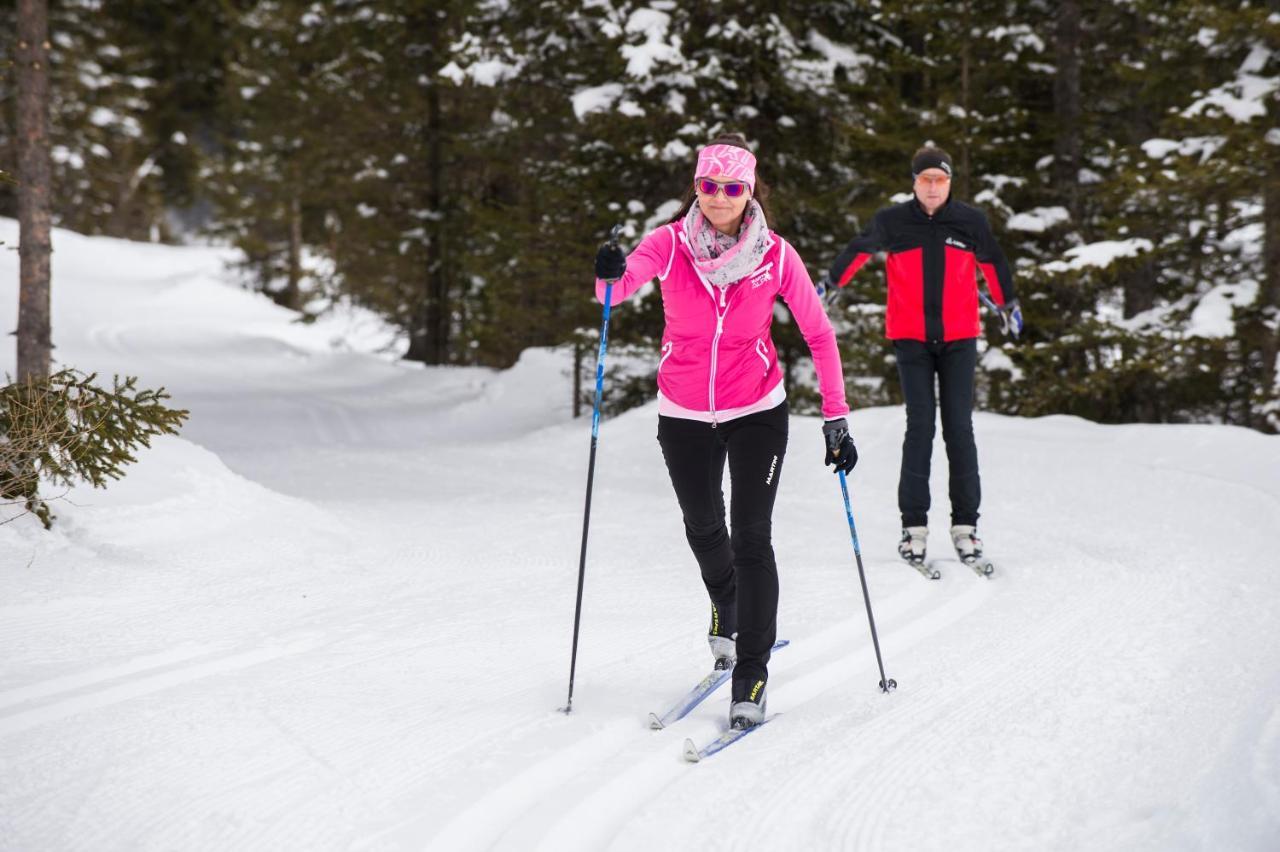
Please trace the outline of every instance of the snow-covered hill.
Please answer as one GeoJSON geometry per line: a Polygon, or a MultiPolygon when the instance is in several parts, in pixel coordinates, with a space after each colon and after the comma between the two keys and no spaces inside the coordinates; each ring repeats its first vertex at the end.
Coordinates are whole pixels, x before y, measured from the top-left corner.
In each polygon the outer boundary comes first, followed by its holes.
{"type": "MultiPolygon", "coordinates": [[[[819,423],[794,417],[774,526],[782,586],[780,633],[793,641],[772,663],[769,708],[784,715],[747,741],[696,767],[680,759],[682,738],[714,735],[728,709],[722,693],[666,732],[650,732],[644,722],[706,672],[705,602],[654,436],[656,411],[648,405],[602,425],[574,715],[563,716],[590,423],[570,419],[566,353],[531,350],[512,371],[415,368],[383,355],[390,336],[358,313],[310,327],[230,282],[224,250],[139,245],[56,232],[54,334],[59,362],[167,387],[193,415],[181,438],[164,438],[110,491],[77,489],[56,503],[53,533],[26,518],[0,526],[0,841],[3,849],[1124,849],[1277,849],[1280,829],[1280,439],[1226,426],[1100,426],[1073,418],[976,418],[985,487],[983,535],[1001,570],[990,583],[954,566],[935,584],[896,564],[896,480],[903,421],[897,409],[859,409],[850,421],[863,458],[850,481],[886,667],[900,690],[881,695],[838,485],[822,464],[819,423]]],[[[15,327],[17,253],[5,251],[0,268],[0,328],[15,327]]],[[[932,548],[945,547],[945,465],[938,440],[932,548]]],[[[15,224],[0,219],[0,242],[16,245],[15,224]]]]}

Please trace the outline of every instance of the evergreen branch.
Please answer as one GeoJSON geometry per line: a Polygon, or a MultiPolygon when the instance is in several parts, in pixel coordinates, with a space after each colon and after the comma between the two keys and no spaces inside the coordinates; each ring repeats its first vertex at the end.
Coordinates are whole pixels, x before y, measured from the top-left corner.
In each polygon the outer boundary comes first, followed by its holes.
{"type": "Polygon", "coordinates": [[[176,433],[190,412],[167,407],[164,402],[171,397],[162,389],[138,389],[136,377],[114,377],[111,391],[94,384],[97,376],[67,369],[45,378],[0,387],[0,495],[39,517],[46,528],[50,527],[54,516],[38,489],[41,480],[59,484],[69,489],[82,480],[99,489],[124,476],[125,466],[136,461],[136,447],[150,447],[153,436],[176,433]]]}

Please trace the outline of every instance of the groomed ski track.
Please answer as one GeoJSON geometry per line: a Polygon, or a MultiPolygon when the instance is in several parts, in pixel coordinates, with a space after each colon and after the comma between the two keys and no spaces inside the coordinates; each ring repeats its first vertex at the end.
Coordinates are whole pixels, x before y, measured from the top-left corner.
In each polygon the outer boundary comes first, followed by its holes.
{"type": "MultiPolygon", "coordinates": [[[[72,492],[51,535],[20,521],[0,527],[0,847],[18,849],[715,849],[1267,849],[1280,833],[1280,575],[1280,439],[1224,426],[1101,426],[1072,418],[976,418],[985,497],[981,532],[999,571],[988,581],[957,564],[929,583],[898,561],[895,495],[903,417],[894,409],[857,410],[850,422],[862,458],[849,483],[892,695],[881,695],[839,488],[821,461],[819,422],[794,417],[774,526],[781,582],[779,634],[793,641],[771,668],[769,728],[696,766],[681,759],[682,739],[714,737],[727,713],[727,689],[663,732],[645,722],[706,672],[705,603],[656,443],[653,405],[605,421],[601,433],[574,714],[563,715],[590,422],[569,420],[565,356],[533,351],[510,371],[415,369],[360,351],[331,351],[326,330],[291,326],[288,315],[225,283],[221,252],[135,245],[55,234],[55,330],[64,362],[164,385],[194,414],[181,439],[164,439],[112,490],[72,492]]],[[[931,552],[946,546],[945,460],[939,435],[934,462],[931,552]]],[[[0,319],[13,328],[17,255],[0,272],[0,319]]],[[[13,223],[0,219],[0,239],[16,244],[13,223]]]]}

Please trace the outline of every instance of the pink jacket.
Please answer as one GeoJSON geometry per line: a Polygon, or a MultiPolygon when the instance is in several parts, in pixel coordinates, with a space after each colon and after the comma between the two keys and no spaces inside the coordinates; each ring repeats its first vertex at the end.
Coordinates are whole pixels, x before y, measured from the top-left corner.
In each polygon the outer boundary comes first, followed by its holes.
{"type": "MultiPolygon", "coordinates": [[[[759,268],[723,291],[703,279],[692,263],[692,252],[679,221],[653,231],[628,255],[626,274],[612,287],[611,302],[616,305],[656,277],[660,280],[665,322],[657,380],[661,397],[695,417],[714,423],[757,410],[756,405],[785,398],[783,376],[770,333],[776,296],[783,296],[811,351],[819,383],[824,419],[834,419],[848,414],[842,370],[835,335],[807,271],[794,249],[775,233],[759,268]]],[[[597,300],[604,301],[605,281],[596,280],[597,300]]]]}

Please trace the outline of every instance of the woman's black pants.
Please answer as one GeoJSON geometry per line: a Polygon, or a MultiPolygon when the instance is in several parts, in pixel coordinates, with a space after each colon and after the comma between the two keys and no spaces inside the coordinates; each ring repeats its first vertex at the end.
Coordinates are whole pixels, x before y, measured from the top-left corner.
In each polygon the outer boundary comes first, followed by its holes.
{"type": "Polygon", "coordinates": [[[788,407],[785,401],[775,408],[717,424],[659,416],[658,438],[682,512],[687,539],[697,561],[710,598],[722,613],[736,612],[736,663],[733,676],[735,697],[744,694],[749,684],[766,679],[770,650],[776,638],[778,576],[771,540],[771,517],[788,439],[788,407]],[[731,484],[731,502],[727,528],[722,483],[727,458],[731,484]]]}

